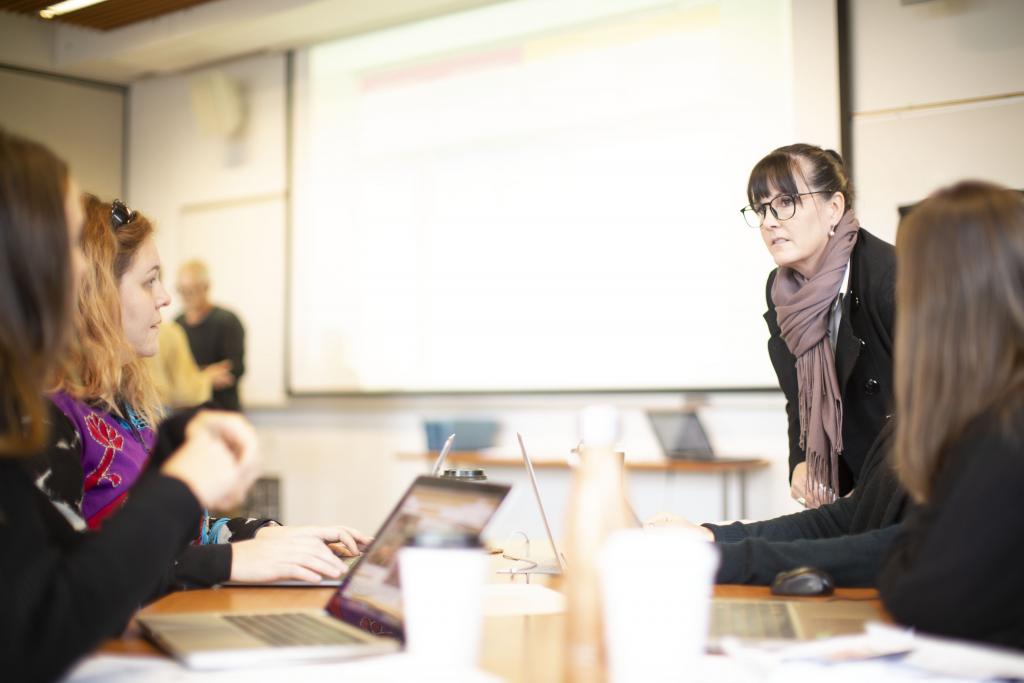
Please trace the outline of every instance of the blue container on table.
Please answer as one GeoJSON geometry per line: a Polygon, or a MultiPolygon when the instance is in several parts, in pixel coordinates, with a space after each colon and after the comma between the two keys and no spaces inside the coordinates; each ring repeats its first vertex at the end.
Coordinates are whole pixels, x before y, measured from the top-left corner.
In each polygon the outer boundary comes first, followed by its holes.
{"type": "Polygon", "coordinates": [[[492,420],[429,420],[424,423],[427,439],[427,447],[429,451],[440,451],[449,435],[453,433],[456,435],[452,447],[452,451],[477,451],[492,446],[499,427],[498,421],[492,420]]]}

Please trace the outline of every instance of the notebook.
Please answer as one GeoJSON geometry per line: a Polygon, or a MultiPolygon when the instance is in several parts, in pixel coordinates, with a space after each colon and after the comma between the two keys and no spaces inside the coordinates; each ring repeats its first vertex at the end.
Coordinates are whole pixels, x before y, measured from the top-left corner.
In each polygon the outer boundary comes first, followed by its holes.
{"type": "Polygon", "coordinates": [[[753,600],[717,598],[712,600],[708,636],[708,650],[720,653],[722,641],[726,638],[735,638],[742,641],[755,641],[762,644],[791,644],[795,641],[863,633],[866,622],[880,619],[879,610],[872,604],[860,601],[839,599],[802,601],[794,600],[753,600]]]}
{"type": "Polygon", "coordinates": [[[403,636],[403,622],[397,558],[398,551],[415,533],[425,529],[481,533],[510,490],[510,486],[486,482],[469,482],[421,476],[414,481],[388,517],[358,562],[353,566],[323,610],[299,610],[252,613],[187,613],[142,616],[137,619],[148,639],[191,668],[210,669],[289,662],[335,660],[390,652],[400,649],[403,636]]]}
{"type": "Polygon", "coordinates": [[[674,459],[711,460],[716,457],[709,439],[696,413],[692,411],[648,411],[647,415],[661,447],[666,457],[674,459]]]}

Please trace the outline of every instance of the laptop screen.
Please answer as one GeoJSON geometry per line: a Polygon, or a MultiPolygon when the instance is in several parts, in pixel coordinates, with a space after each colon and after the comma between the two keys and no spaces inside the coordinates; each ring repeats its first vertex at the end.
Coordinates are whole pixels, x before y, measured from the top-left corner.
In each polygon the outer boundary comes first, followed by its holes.
{"type": "Polygon", "coordinates": [[[509,491],[509,486],[500,484],[458,481],[426,476],[420,476],[415,480],[388,518],[358,563],[354,565],[327,606],[327,611],[335,617],[373,633],[402,637],[402,612],[398,562],[398,550],[420,531],[453,531],[480,534],[509,491]]]}
{"type": "Polygon", "coordinates": [[[648,416],[661,446],[666,456],[673,457],[711,458],[713,454],[712,447],[696,413],[689,411],[649,411],[648,416]]]}

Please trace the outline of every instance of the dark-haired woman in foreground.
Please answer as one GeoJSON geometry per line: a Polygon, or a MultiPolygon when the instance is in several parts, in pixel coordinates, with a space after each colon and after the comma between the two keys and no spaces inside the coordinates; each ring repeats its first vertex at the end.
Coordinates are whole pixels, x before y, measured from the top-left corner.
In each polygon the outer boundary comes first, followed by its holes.
{"type": "Polygon", "coordinates": [[[787,402],[791,496],[809,508],[832,502],[858,485],[868,452],[891,411],[895,257],[893,247],[862,229],[853,210],[853,189],[841,157],[833,151],[806,144],[794,144],[774,150],[758,162],[750,173],[747,191],[749,205],[742,210],[748,225],[758,229],[777,267],[768,277],[766,294],[768,309],[764,316],[770,332],[768,351],[787,402]]]}
{"type": "Polygon", "coordinates": [[[258,471],[253,430],[240,416],[206,413],[189,422],[185,442],[159,469],[145,476],[123,511],[98,533],[79,534],[36,486],[26,470],[26,462],[48,439],[48,424],[61,417],[43,398],[70,328],[72,303],[84,263],[79,242],[83,217],[78,190],[64,163],[42,146],[0,130],[0,677],[6,681],[42,681],[58,679],[76,660],[119,632],[194,533],[204,506],[228,506],[239,501],[258,471]]]}
{"type": "Polygon", "coordinates": [[[897,621],[930,632],[1024,648],[1024,506],[1019,498],[1024,487],[1024,201],[1018,192],[981,182],[964,182],[936,193],[909,214],[898,231],[897,250],[900,263],[897,292],[899,300],[895,395],[898,415],[894,453],[898,474],[909,493],[924,506],[906,521],[906,531],[894,544],[879,583],[884,604],[897,621]]]}

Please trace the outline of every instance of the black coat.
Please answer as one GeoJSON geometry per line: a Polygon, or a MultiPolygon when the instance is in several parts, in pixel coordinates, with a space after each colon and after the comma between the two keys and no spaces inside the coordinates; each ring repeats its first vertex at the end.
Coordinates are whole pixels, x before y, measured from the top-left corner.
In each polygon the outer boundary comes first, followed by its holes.
{"type": "MultiPolygon", "coordinates": [[[[195,325],[189,325],[183,313],[174,320],[185,330],[189,345],[197,365],[204,368],[211,364],[228,359],[231,363],[230,373],[238,380],[244,375],[246,367],[244,362],[245,340],[244,328],[238,317],[228,310],[215,306],[205,319],[195,325]]],[[[218,409],[236,411],[241,410],[237,381],[232,386],[213,390],[210,405],[218,409]]]]}
{"type": "MultiPolygon", "coordinates": [[[[896,253],[893,246],[875,237],[862,228],[851,255],[850,272],[836,344],[836,368],[843,405],[842,431],[844,448],[840,460],[840,495],[845,495],[857,484],[866,455],[892,410],[893,334],[896,253]]],[[[777,269],[768,276],[766,291],[768,309],[764,316],[769,329],[768,352],[787,402],[790,472],[807,457],[799,444],[798,389],[795,358],[783,341],[771,293],[777,269]]]]}

